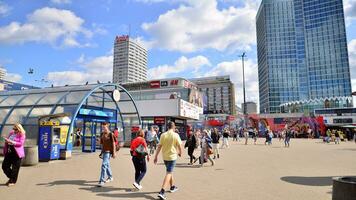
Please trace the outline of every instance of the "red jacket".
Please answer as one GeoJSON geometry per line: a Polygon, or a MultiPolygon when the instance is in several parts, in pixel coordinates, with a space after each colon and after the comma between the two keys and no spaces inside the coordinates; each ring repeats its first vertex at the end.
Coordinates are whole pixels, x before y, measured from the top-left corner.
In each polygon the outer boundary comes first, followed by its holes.
{"type": "Polygon", "coordinates": [[[140,137],[137,137],[131,142],[130,151],[132,151],[132,155],[135,156],[137,156],[137,152],[136,154],[135,149],[141,144],[146,148],[147,148],[147,144],[144,138],[140,137]]]}

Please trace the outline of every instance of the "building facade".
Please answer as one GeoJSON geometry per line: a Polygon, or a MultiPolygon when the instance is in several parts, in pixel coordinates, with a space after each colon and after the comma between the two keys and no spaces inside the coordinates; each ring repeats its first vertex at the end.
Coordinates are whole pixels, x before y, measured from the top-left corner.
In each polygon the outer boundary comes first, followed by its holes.
{"type": "MultiPolygon", "coordinates": [[[[246,114],[256,114],[257,112],[257,104],[254,102],[246,102],[246,114]]],[[[243,102],[241,105],[242,113],[244,113],[244,109],[245,107],[243,102]]]]}
{"type": "Polygon", "coordinates": [[[229,76],[217,76],[215,77],[208,77],[191,79],[191,81],[195,83],[198,87],[201,92],[202,92],[204,101],[204,114],[217,114],[236,115],[235,100],[235,92],[234,85],[231,81],[229,76]]]}
{"type": "Polygon", "coordinates": [[[303,0],[262,0],[256,19],[259,84],[260,106],[260,113],[277,113],[281,112],[281,105],[289,102],[304,101],[333,97],[351,97],[351,91],[350,70],[348,57],[343,4],[342,0],[325,0],[321,1],[303,0]]]}
{"type": "Polygon", "coordinates": [[[4,80],[5,76],[6,76],[6,69],[5,69],[1,67],[0,68],[0,80],[4,80]]]}
{"type": "Polygon", "coordinates": [[[123,87],[129,91],[136,103],[142,120],[143,129],[148,129],[155,125],[162,132],[167,131],[166,126],[170,121],[175,122],[177,128],[182,139],[185,139],[189,130],[188,121],[197,121],[203,113],[203,100],[202,95],[195,84],[183,78],[169,78],[171,79],[150,80],[150,81],[131,83],[123,84],[123,87]]]}
{"type": "Polygon", "coordinates": [[[113,62],[113,83],[127,83],[138,82],[147,80],[147,50],[145,49],[127,35],[119,36],[115,38],[113,62]]]}

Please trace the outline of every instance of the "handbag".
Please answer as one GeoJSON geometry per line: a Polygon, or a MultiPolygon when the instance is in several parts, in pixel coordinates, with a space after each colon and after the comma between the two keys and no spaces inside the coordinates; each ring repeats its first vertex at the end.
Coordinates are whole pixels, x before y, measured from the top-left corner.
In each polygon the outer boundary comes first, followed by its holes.
{"type": "Polygon", "coordinates": [[[144,156],[148,155],[148,152],[147,152],[145,147],[141,144],[137,147],[136,147],[135,151],[137,155],[137,156],[142,157],[146,157],[144,156]]]}
{"type": "Polygon", "coordinates": [[[207,149],[207,153],[208,155],[212,155],[213,154],[213,150],[212,149],[208,147],[207,149]]]}

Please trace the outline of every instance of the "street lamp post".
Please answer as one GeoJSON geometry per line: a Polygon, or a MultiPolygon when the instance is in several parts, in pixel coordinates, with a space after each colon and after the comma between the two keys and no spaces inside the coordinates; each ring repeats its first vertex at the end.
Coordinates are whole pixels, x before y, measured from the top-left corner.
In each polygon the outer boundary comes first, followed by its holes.
{"type": "Polygon", "coordinates": [[[243,109],[244,119],[244,125],[246,129],[247,127],[247,118],[246,103],[245,85],[245,81],[244,66],[244,58],[246,57],[246,53],[245,52],[240,56],[242,59],[242,67],[243,75],[242,73],[243,77],[243,97],[244,105],[243,107],[244,111],[243,109]]]}

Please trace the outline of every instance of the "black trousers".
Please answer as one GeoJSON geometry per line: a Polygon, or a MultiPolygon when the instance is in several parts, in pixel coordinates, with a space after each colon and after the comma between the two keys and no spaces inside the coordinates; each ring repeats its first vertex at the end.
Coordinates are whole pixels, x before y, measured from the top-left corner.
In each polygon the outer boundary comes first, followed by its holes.
{"type": "Polygon", "coordinates": [[[2,167],[3,171],[5,174],[9,179],[9,183],[16,183],[17,181],[22,159],[18,157],[17,153],[14,151],[11,152],[6,154],[2,164],[2,167]]]}
{"type": "Polygon", "coordinates": [[[188,154],[190,158],[190,163],[193,163],[193,159],[194,160],[197,158],[193,155],[195,148],[194,147],[188,147],[188,154]]]}
{"type": "Polygon", "coordinates": [[[145,158],[145,157],[140,158],[142,157],[133,156],[132,159],[135,169],[135,179],[136,183],[140,184],[141,181],[144,177],[146,173],[147,169],[145,158]]]}

